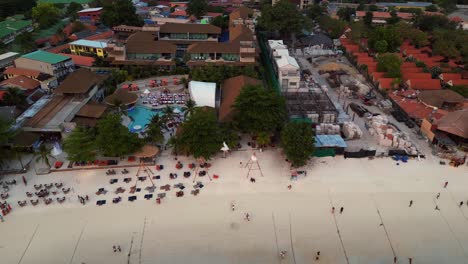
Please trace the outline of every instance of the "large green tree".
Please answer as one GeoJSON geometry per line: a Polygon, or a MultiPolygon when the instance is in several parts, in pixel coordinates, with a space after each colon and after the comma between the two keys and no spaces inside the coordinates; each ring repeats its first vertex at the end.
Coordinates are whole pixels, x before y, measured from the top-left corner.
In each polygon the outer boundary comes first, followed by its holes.
{"type": "Polygon", "coordinates": [[[37,6],[32,8],[32,17],[35,22],[39,23],[40,28],[44,29],[49,27],[53,25],[60,20],[60,11],[54,4],[48,3],[39,3],[37,6]]]}
{"type": "Polygon", "coordinates": [[[163,129],[166,128],[165,122],[164,118],[159,115],[155,114],[157,115],[153,115],[149,122],[146,126],[145,135],[145,140],[150,143],[157,144],[161,143],[165,140],[164,139],[163,129]]]}
{"type": "Polygon", "coordinates": [[[310,20],[299,12],[294,4],[286,0],[281,0],[272,6],[267,4],[262,10],[262,14],[259,18],[259,25],[267,30],[271,32],[278,32],[284,36],[289,35],[293,36],[311,25],[310,20]]]}
{"type": "Polygon", "coordinates": [[[240,75],[245,75],[254,78],[258,78],[258,74],[255,70],[253,66],[240,67],[226,66],[225,65],[219,66],[213,66],[209,65],[211,66],[198,67],[190,71],[190,75],[191,79],[195,81],[214,82],[219,85],[225,79],[240,75]]]}
{"type": "Polygon", "coordinates": [[[35,6],[36,2],[36,0],[1,0],[0,3],[0,20],[2,20],[7,17],[16,14],[24,13],[29,11],[35,6]]]}
{"type": "Polygon", "coordinates": [[[33,37],[33,34],[30,32],[24,32],[16,37],[14,41],[14,46],[15,46],[19,49],[18,51],[22,53],[28,53],[36,49],[37,47],[33,37]]]}
{"type": "Polygon", "coordinates": [[[123,126],[121,123],[121,116],[118,114],[109,114],[97,122],[97,129],[96,144],[98,148],[104,155],[112,157],[118,157],[132,153],[136,151],[141,147],[143,142],[139,139],[137,134],[130,132],[127,127],[123,126]]]}
{"type": "Polygon", "coordinates": [[[199,18],[204,15],[207,11],[208,7],[208,2],[205,0],[190,0],[188,4],[187,3],[187,8],[186,10],[189,15],[193,15],[198,18],[199,18]]]}
{"type": "Polygon", "coordinates": [[[68,154],[68,159],[72,161],[78,162],[85,161],[92,161],[96,158],[97,147],[95,141],[95,135],[91,129],[76,127],[71,133],[64,141],[63,146],[64,151],[68,154]]]}
{"type": "Polygon", "coordinates": [[[287,158],[291,163],[293,167],[297,167],[305,165],[310,158],[313,153],[315,148],[314,144],[315,142],[314,138],[314,134],[310,124],[304,123],[300,123],[290,122],[282,129],[281,134],[282,147],[285,154],[287,158]]]}
{"type": "Polygon", "coordinates": [[[281,127],[286,119],[286,112],[284,99],[274,92],[270,91],[259,85],[245,85],[242,89],[233,106],[236,111],[234,117],[235,122],[238,128],[244,132],[247,132],[253,134],[257,134],[261,132],[271,132],[281,127]]]}
{"type": "Polygon", "coordinates": [[[397,50],[400,46],[402,42],[402,38],[401,38],[400,34],[395,26],[389,26],[385,27],[378,27],[373,30],[370,34],[368,42],[369,47],[375,50],[375,46],[378,41],[386,40],[388,49],[389,52],[393,52],[397,50]]]}
{"type": "Polygon", "coordinates": [[[19,89],[15,87],[9,87],[3,97],[2,104],[8,106],[23,106],[27,104],[26,99],[26,95],[25,97],[24,92],[19,89]]]}
{"type": "Polygon", "coordinates": [[[66,15],[71,18],[72,21],[76,20],[78,16],[77,12],[81,10],[82,8],[81,4],[75,2],[71,2],[67,7],[66,11],[66,15]]]}
{"type": "Polygon", "coordinates": [[[217,122],[216,112],[212,108],[205,107],[201,108],[196,108],[192,115],[190,115],[186,121],[182,124],[179,132],[171,141],[174,146],[176,152],[191,155],[196,158],[202,158],[209,159],[221,149],[223,140],[223,136],[217,122]]]}
{"type": "Polygon", "coordinates": [[[386,77],[391,78],[401,78],[401,67],[402,61],[398,55],[392,53],[388,53],[386,54],[380,54],[377,58],[378,63],[377,66],[378,71],[385,72],[386,72],[386,77]]]}
{"type": "Polygon", "coordinates": [[[349,22],[351,21],[352,17],[355,13],[356,10],[354,8],[346,7],[344,8],[340,8],[337,12],[338,17],[343,20],[349,22]]]}
{"type": "Polygon", "coordinates": [[[321,16],[318,20],[318,22],[321,28],[330,35],[330,37],[334,38],[338,38],[342,35],[344,31],[347,23],[341,20],[332,18],[328,16],[321,16]]]}
{"type": "Polygon", "coordinates": [[[144,24],[140,16],[136,15],[136,10],[134,6],[130,0],[115,0],[111,2],[104,5],[104,9],[101,18],[102,22],[109,27],[113,27],[118,25],[141,26],[144,24]]]}

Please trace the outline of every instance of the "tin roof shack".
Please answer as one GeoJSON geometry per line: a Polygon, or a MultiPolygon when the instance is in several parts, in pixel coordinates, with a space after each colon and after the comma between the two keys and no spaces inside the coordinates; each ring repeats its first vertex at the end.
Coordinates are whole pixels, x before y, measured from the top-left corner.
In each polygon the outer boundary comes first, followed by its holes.
{"type": "Polygon", "coordinates": [[[331,156],[335,156],[336,154],[341,155],[344,153],[344,149],[348,146],[347,145],[343,138],[339,135],[316,135],[315,138],[315,144],[316,150],[315,150],[313,155],[317,157],[331,156]]]}
{"type": "Polygon", "coordinates": [[[286,104],[288,112],[290,119],[295,120],[299,120],[307,122],[316,124],[321,123],[336,123],[338,112],[333,103],[330,99],[327,94],[320,90],[316,90],[311,92],[286,92],[282,94],[286,100],[286,104]]]}

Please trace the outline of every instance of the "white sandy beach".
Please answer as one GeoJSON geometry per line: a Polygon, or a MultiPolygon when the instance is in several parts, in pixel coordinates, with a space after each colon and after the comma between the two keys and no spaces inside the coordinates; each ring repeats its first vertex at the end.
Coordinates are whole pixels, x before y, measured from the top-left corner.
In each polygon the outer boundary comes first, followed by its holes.
{"type": "MultiPolygon", "coordinates": [[[[137,193],[138,200],[132,203],[127,200],[129,184],[122,183],[123,177],[134,177],[137,168],[128,169],[132,172],[126,175],[106,176],[104,170],[79,171],[36,176],[33,171],[28,174],[28,186],[24,187],[20,177],[16,178],[19,184],[10,191],[14,211],[0,225],[0,264],[58,263],[145,263],[250,263],[254,264],[287,263],[392,263],[395,255],[400,263],[408,263],[408,258],[413,258],[413,263],[468,263],[468,169],[467,165],[457,168],[439,165],[436,159],[414,161],[398,166],[390,159],[367,160],[335,158],[314,159],[307,167],[307,176],[300,175],[298,181],[292,182],[292,190],[288,190],[290,170],[276,149],[257,153],[265,178],[253,171],[257,183],[252,183],[246,178],[247,170],[238,166],[241,161],[245,164],[252,152],[246,151],[235,152],[225,159],[215,158],[210,174],[218,174],[221,178],[211,181],[206,177],[198,179],[206,184],[197,197],[189,195],[193,178],[170,180],[168,174],[176,171],[172,157],[166,156],[158,158],[158,164],[165,164],[166,168],[159,173],[163,179],[154,181],[157,186],[182,182],[186,184],[185,197],[176,198],[173,188],[160,205],[143,199],[144,191],[137,193]],[[25,191],[32,191],[35,183],[60,182],[73,189],[64,204],[59,204],[18,207],[15,201],[26,199],[25,191]],[[113,192],[119,185],[127,189],[120,204],[112,205],[113,192]],[[84,206],[77,201],[77,195],[89,194],[91,202],[84,206]],[[96,197],[97,187],[104,187],[111,192],[103,196],[96,197]],[[107,200],[107,205],[99,207],[94,204],[98,198],[107,200]],[[122,252],[113,253],[112,245],[121,245],[122,252]],[[230,202],[234,200],[238,208],[233,213],[230,209],[230,202]],[[286,258],[281,260],[278,255],[281,250],[287,250],[286,258]],[[251,222],[243,220],[245,211],[251,214],[251,222]],[[112,185],[108,182],[110,178],[119,178],[119,183],[112,185]],[[317,251],[321,252],[319,261],[314,260],[317,251]],[[448,188],[442,188],[445,181],[449,181],[448,188]],[[408,207],[410,199],[414,201],[413,207],[408,207]],[[331,214],[332,205],[336,208],[335,214],[331,214]],[[434,209],[437,203],[441,211],[434,209]],[[343,214],[338,213],[343,205],[343,214]],[[457,206],[463,200],[464,206],[457,206]],[[442,195],[436,199],[438,191],[442,195]]],[[[185,166],[178,174],[183,173],[189,159],[181,158],[185,166]]],[[[138,185],[143,187],[151,185],[148,180],[138,185]]]]}

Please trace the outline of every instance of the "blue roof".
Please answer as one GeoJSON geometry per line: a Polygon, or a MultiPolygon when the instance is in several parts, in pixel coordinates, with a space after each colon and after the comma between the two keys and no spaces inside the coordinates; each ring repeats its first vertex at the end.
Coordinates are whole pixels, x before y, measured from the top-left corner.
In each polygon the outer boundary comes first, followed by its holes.
{"type": "Polygon", "coordinates": [[[84,46],[88,47],[97,48],[105,48],[107,47],[107,43],[103,42],[96,41],[92,41],[83,39],[79,39],[81,40],[74,41],[69,44],[73,45],[84,46]]]}
{"type": "Polygon", "coordinates": [[[340,135],[316,135],[315,138],[315,146],[318,147],[340,147],[345,148],[348,146],[340,135]]]}

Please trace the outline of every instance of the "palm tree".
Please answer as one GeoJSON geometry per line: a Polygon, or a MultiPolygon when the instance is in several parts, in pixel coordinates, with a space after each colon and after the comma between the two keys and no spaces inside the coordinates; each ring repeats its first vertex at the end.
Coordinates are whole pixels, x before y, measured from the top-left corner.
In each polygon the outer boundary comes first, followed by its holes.
{"type": "Polygon", "coordinates": [[[192,114],[193,113],[196,106],[195,100],[194,102],[192,99],[189,99],[185,104],[186,109],[184,115],[186,117],[192,114]]]}
{"type": "Polygon", "coordinates": [[[47,148],[43,143],[39,148],[37,152],[35,154],[36,158],[36,162],[42,161],[43,162],[47,164],[49,168],[51,167],[50,160],[50,158],[54,158],[51,154],[51,152],[52,148],[47,148]]]}
{"type": "Polygon", "coordinates": [[[112,102],[113,106],[114,107],[112,107],[116,113],[122,114],[124,115],[128,115],[127,108],[127,106],[123,104],[122,100],[116,99],[112,102]]]}
{"type": "Polygon", "coordinates": [[[174,114],[173,109],[174,111],[174,108],[168,105],[163,109],[162,114],[163,112],[163,117],[165,121],[165,122],[172,121],[174,118],[174,114]]]}

